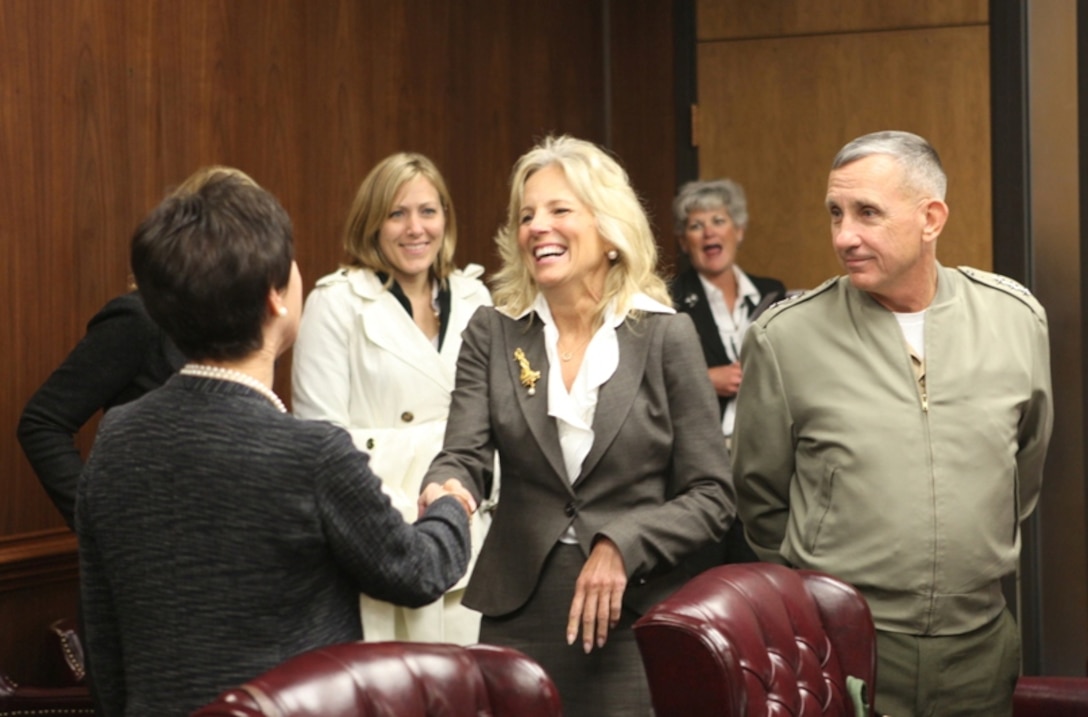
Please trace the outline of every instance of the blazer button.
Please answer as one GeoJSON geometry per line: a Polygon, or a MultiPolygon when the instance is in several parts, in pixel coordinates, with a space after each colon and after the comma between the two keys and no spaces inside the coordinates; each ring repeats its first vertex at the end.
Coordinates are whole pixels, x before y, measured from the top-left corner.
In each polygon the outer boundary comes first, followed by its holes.
{"type": "Polygon", "coordinates": [[[574,505],[573,501],[567,503],[564,509],[565,515],[569,517],[573,517],[576,513],[575,505],[574,505]]]}
{"type": "Polygon", "coordinates": [[[368,438],[366,442],[366,446],[367,450],[373,450],[375,445],[375,441],[372,437],[368,438]]]}
{"type": "Polygon", "coordinates": [[[401,414],[401,420],[406,423],[414,421],[414,415],[411,411],[406,411],[401,414]]]}

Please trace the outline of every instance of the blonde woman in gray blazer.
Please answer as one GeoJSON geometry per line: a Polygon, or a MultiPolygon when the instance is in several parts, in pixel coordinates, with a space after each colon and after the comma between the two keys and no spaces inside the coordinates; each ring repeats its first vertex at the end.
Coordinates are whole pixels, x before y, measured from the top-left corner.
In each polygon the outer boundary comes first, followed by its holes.
{"type": "Polygon", "coordinates": [[[548,138],[520,159],[514,169],[508,219],[496,240],[504,263],[494,283],[497,309],[479,308],[465,331],[443,450],[431,465],[424,483],[458,481],[477,497],[486,496],[493,457],[498,452],[504,493],[464,597],[464,604],[482,612],[481,641],[512,646],[536,658],[558,684],[566,716],[650,714],[649,692],[630,625],[649,605],[670,593],[690,576],[681,563],[699,547],[721,539],[735,513],[734,489],[719,425],[717,404],[697,336],[689,317],[673,312],[664,282],[655,274],[656,250],[647,220],[622,168],[595,145],[568,137],[548,138]]]}

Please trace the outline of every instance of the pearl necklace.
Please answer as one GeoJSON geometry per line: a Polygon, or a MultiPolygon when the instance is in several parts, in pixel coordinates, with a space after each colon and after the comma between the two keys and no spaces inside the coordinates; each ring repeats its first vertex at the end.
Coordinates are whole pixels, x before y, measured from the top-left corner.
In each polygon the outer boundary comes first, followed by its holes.
{"type": "Polygon", "coordinates": [[[287,413],[286,407],[280,398],[269,388],[259,380],[245,373],[232,369],[204,364],[188,363],[178,372],[183,375],[220,380],[231,381],[242,384],[258,392],[268,400],[282,413],[287,413]]]}

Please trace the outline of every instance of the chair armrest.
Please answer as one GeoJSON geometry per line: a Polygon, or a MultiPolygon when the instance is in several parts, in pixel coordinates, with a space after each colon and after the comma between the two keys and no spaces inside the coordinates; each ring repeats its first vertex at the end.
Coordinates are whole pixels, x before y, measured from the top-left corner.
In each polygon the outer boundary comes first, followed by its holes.
{"type": "Polygon", "coordinates": [[[1018,680],[1014,694],[1014,717],[1052,717],[1058,715],[1065,717],[1088,717],[1088,678],[1024,676],[1018,680]]]}
{"type": "Polygon", "coordinates": [[[94,715],[93,703],[87,688],[83,686],[72,686],[51,688],[20,686],[0,672],[0,716],[15,715],[30,717],[36,715],[59,717],[90,717],[94,715]]]}

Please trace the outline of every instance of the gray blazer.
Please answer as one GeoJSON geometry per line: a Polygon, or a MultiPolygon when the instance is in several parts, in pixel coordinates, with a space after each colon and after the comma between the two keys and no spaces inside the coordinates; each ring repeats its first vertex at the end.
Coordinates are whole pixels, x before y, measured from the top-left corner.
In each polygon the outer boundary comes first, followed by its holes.
{"type": "Polygon", "coordinates": [[[601,387],[594,422],[595,441],[573,486],[566,476],[556,423],[547,413],[548,369],[542,322],[532,313],[516,321],[487,306],[479,308],[464,332],[444,447],[430,467],[424,482],[440,482],[455,476],[479,499],[487,494],[495,450],[499,452],[503,486],[499,505],[464,597],[463,604],[495,618],[524,606],[536,587],[543,563],[558,539],[572,523],[587,556],[596,537],[605,535],[621,549],[629,580],[624,602],[639,613],[678,588],[691,574],[677,565],[697,548],[722,538],[735,514],[735,495],[726,447],[720,433],[717,403],[697,335],[689,317],[682,314],[647,314],[618,327],[619,364],[614,376],[601,387]],[[533,396],[519,381],[520,367],[513,354],[520,347],[539,376],[533,396]]]}

